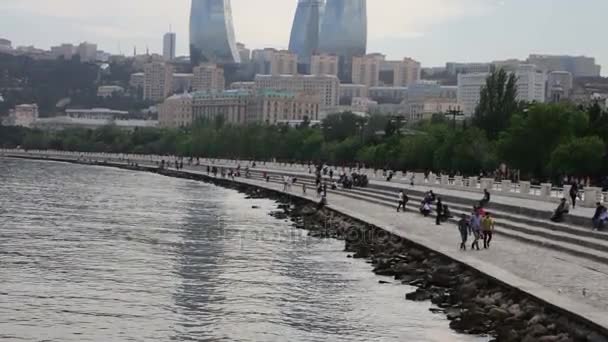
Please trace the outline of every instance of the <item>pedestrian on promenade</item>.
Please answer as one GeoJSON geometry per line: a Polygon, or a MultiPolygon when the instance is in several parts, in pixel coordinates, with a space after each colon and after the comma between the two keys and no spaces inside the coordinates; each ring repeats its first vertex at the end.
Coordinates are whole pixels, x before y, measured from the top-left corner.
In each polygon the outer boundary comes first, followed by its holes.
{"type": "Polygon", "coordinates": [[[331,181],[332,180],[333,180],[334,173],[333,169],[330,169],[329,173],[331,181]]]}
{"type": "Polygon", "coordinates": [[[428,217],[430,215],[431,211],[430,203],[423,201],[421,204],[420,212],[424,217],[428,217]]]}
{"type": "Polygon", "coordinates": [[[562,199],[559,205],[556,210],[555,210],[553,215],[550,220],[554,222],[563,222],[564,220],[564,215],[569,213],[569,205],[566,199],[567,198],[562,198],[562,199]]]}
{"type": "Polygon", "coordinates": [[[283,191],[286,192],[288,191],[288,187],[289,181],[287,176],[283,176],[283,191]]]}
{"type": "Polygon", "coordinates": [[[436,218],[436,225],[441,225],[441,221],[443,217],[444,211],[444,209],[442,201],[440,197],[437,199],[436,210],[437,215],[436,218]]]}
{"type": "Polygon", "coordinates": [[[605,224],[608,219],[608,212],[605,206],[603,206],[600,202],[596,202],[596,210],[592,219],[594,231],[601,230],[603,230],[605,224]]]}
{"type": "Polygon", "coordinates": [[[487,205],[490,201],[491,197],[490,192],[486,189],[484,189],[484,195],[481,201],[480,202],[480,207],[486,207],[487,205]]]}
{"type": "Polygon", "coordinates": [[[474,250],[475,248],[479,251],[480,250],[479,241],[481,237],[482,233],[481,224],[481,218],[478,212],[476,212],[472,217],[470,222],[471,228],[472,231],[474,236],[474,240],[471,246],[471,249],[474,250]]]}
{"type": "Polygon", "coordinates": [[[482,223],[483,232],[484,240],[484,249],[488,249],[492,240],[493,234],[494,228],[495,230],[495,225],[494,221],[491,217],[490,213],[486,213],[486,216],[483,218],[482,223]]]}
{"type": "Polygon", "coordinates": [[[302,183],[302,191],[303,195],[306,195],[307,190],[306,183],[302,183]]]}
{"type": "Polygon", "coordinates": [[[317,197],[321,197],[321,195],[323,191],[322,186],[319,184],[317,188],[317,197]]]}
{"type": "Polygon", "coordinates": [[[569,195],[571,200],[572,208],[575,209],[576,207],[576,202],[579,190],[578,191],[578,186],[576,182],[573,182],[569,192],[569,195]]]}
{"type": "Polygon", "coordinates": [[[404,190],[401,190],[399,194],[398,195],[398,205],[397,212],[400,212],[400,209],[403,208],[404,213],[406,210],[406,205],[409,200],[408,196],[406,195],[404,190]]]}
{"type": "Polygon", "coordinates": [[[460,233],[461,239],[460,250],[466,251],[466,243],[468,239],[468,235],[470,227],[469,226],[469,221],[466,215],[467,214],[463,214],[462,213],[461,218],[458,222],[458,229],[460,233]]]}
{"type": "Polygon", "coordinates": [[[323,187],[323,196],[326,197],[327,197],[327,184],[328,183],[324,182],[323,187]]]}

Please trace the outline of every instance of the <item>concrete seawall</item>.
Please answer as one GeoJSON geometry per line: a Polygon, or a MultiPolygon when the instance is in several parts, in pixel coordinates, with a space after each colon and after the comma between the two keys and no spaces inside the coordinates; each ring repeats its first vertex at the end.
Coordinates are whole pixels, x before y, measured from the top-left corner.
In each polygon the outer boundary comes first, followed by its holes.
{"type": "MultiPolygon", "coordinates": [[[[486,278],[493,283],[510,291],[514,291],[570,319],[587,327],[596,333],[597,341],[606,341],[604,336],[608,336],[608,307],[603,310],[574,301],[528,280],[518,277],[492,265],[465,254],[443,248],[439,248],[433,242],[418,238],[413,238],[404,233],[403,230],[370,216],[363,212],[339,205],[331,204],[331,198],[328,208],[338,214],[368,225],[378,228],[407,240],[412,245],[428,254],[437,254],[442,258],[459,265],[479,276],[486,278]]],[[[168,176],[192,179],[213,183],[222,186],[240,189],[260,189],[269,194],[273,194],[277,196],[287,196],[296,200],[314,204],[314,198],[294,193],[289,193],[281,191],[280,185],[256,180],[241,178],[234,179],[218,178],[193,170],[180,171],[172,170],[159,170],[155,165],[147,165],[131,166],[124,163],[103,162],[99,163],[85,163],[69,158],[44,158],[40,156],[8,155],[10,157],[29,159],[39,159],[53,161],[116,167],[131,170],[152,172],[168,176]]],[[[576,338],[574,340],[585,340],[576,338]]]]}

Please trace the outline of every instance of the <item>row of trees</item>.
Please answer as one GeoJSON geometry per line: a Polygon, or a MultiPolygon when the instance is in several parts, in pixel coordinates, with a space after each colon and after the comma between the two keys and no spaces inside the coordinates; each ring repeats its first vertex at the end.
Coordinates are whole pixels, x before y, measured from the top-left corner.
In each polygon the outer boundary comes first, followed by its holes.
{"type": "Polygon", "coordinates": [[[403,129],[399,121],[386,116],[374,116],[364,118],[348,113],[330,115],[319,127],[310,127],[307,123],[298,127],[254,125],[242,126],[225,125],[221,122],[199,122],[189,129],[139,129],[132,132],[109,126],[96,130],[72,129],[59,132],[48,132],[0,127],[0,145],[11,146],[20,145],[29,149],[53,149],[134,153],[175,154],[186,156],[219,157],[293,161],[323,160],[336,164],[351,164],[359,162],[380,168],[427,170],[477,175],[481,170],[492,171],[504,162],[510,168],[519,169],[525,178],[548,179],[567,174],[578,176],[598,176],[608,174],[607,146],[608,138],[608,113],[596,104],[586,109],[565,104],[524,104],[516,101],[515,76],[500,71],[491,75],[482,93],[481,102],[472,121],[456,126],[441,115],[434,116],[432,120],[403,129]]]}

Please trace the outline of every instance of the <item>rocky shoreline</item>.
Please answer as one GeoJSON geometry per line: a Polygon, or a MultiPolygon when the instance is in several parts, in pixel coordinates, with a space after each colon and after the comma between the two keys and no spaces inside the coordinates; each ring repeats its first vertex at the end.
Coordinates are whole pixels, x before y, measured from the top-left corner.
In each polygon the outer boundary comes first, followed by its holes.
{"type": "Polygon", "coordinates": [[[202,181],[245,193],[248,198],[266,198],[276,200],[278,204],[277,210],[269,214],[280,220],[290,219],[296,228],[308,230],[310,236],[318,238],[331,238],[345,241],[345,250],[350,258],[366,259],[373,267],[373,272],[381,276],[393,277],[395,281],[417,289],[405,295],[405,300],[420,301],[431,301],[434,305],[431,312],[444,314],[449,321],[452,329],[461,333],[490,336],[493,341],[522,342],[608,342],[608,336],[601,334],[599,330],[580,321],[521,292],[504,285],[477,271],[379,228],[325,208],[317,211],[314,203],[276,191],[264,189],[226,179],[221,179],[171,170],[159,170],[155,168],[119,165],[106,163],[93,163],[97,165],[112,166],[132,170],[152,172],[167,176],[202,181]]]}

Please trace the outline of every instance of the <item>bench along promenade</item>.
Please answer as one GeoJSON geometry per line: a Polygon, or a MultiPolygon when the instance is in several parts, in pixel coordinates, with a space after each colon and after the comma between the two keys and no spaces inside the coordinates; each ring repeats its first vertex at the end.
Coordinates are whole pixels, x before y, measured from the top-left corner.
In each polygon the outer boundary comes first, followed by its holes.
{"type": "MultiPolygon", "coordinates": [[[[608,330],[608,233],[592,231],[590,219],[593,215],[595,202],[606,200],[600,189],[586,189],[582,199],[585,206],[572,211],[566,223],[554,223],[548,219],[566,189],[557,189],[547,185],[521,193],[526,184],[510,184],[510,191],[502,190],[508,183],[497,183],[487,180],[472,180],[461,184],[459,179],[445,181],[445,177],[425,180],[423,176],[414,174],[415,185],[411,187],[411,175],[396,175],[390,183],[382,176],[375,177],[369,169],[370,183],[364,188],[328,190],[328,207],[344,214],[379,227],[476,269],[489,276],[603,328],[608,330]],[[454,216],[471,211],[472,206],[480,200],[484,188],[490,189],[492,196],[488,209],[496,220],[497,230],[490,250],[459,252],[460,236],[454,222],[447,222],[437,227],[432,219],[423,217],[417,210],[426,190],[432,190],[448,204],[454,216]],[[396,213],[397,195],[403,188],[410,198],[407,213],[396,213]]],[[[290,191],[292,195],[318,201],[315,190],[315,175],[310,173],[307,165],[286,165],[257,162],[253,168],[253,162],[210,159],[194,160],[192,165],[184,158],[183,172],[207,175],[208,168],[214,167],[235,170],[240,164],[241,176],[234,181],[283,192],[283,179],[285,175],[298,178],[298,183],[290,191]],[[308,195],[302,194],[302,184],[308,184],[308,195]],[[247,167],[250,173],[248,178],[244,177],[247,167]],[[269,183],[263,176],[269,176],[269,183]]],[[[158,167],[163,159],[168,167],[172,167],[178,159],[173,157],[44,151],[0,150],[0,156],[102,163],[113,163],[117,165],[137,164],[141,166],[158,167]]],[[[350,172],[336,167],[334,178],[343,171],[350,172]]]]}

